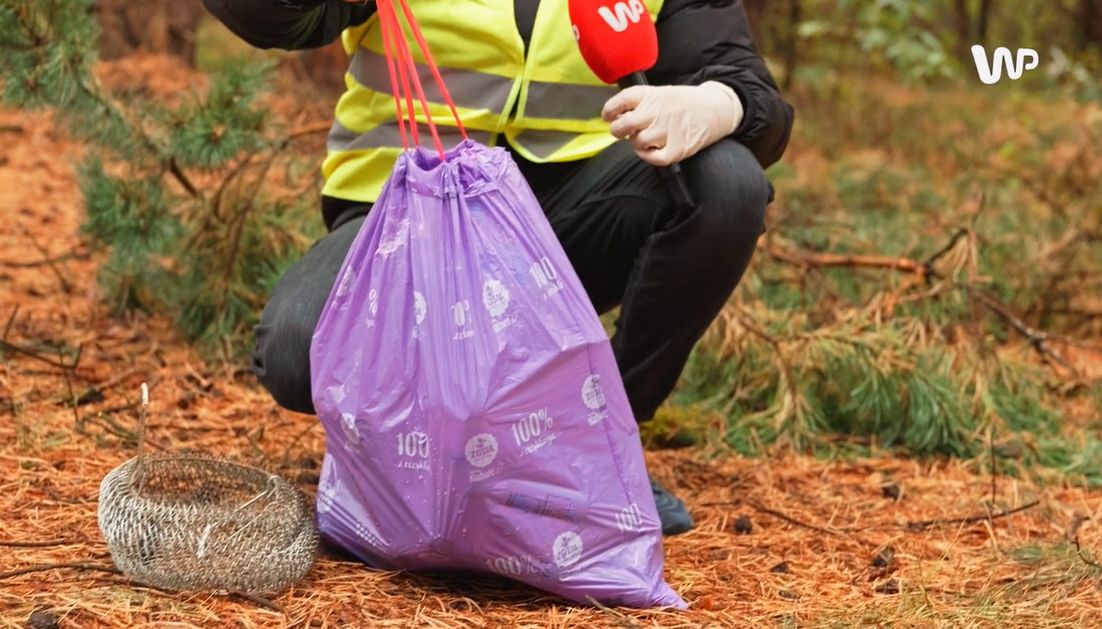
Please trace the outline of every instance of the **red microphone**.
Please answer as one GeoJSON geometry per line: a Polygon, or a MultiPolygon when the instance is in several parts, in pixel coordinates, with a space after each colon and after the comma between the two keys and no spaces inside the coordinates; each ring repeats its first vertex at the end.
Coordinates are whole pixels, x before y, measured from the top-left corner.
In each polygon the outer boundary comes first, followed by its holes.
{"type": "MultiPolygon", "coordinates": [[[[616,83],[622,88],[634,85],[648,85],[644,72],[655,65],[658,54],[657,33],[643,0],[568,0],[569,15],[582,57],[596,76],[606,83],[616,83]]],[[[683,209],[694,206],[692,198],[679,166],[675,163],[658,170],[667,181],[676,206],[683,209]]]]}
{"type": "Polygon", "coordinates": [[[568,6],[570,18],[581,54],[587,64],[602,81],[613,84],[649,69],[656,63],[658,53],[657,34],[646,7],[642,0],[569,0],[568,6]]]}

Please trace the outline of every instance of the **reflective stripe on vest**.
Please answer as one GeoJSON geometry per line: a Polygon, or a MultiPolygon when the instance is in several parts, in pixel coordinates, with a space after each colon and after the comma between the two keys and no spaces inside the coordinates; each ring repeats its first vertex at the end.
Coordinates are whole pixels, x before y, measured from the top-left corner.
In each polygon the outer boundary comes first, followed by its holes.
{"type": "MultiPolygon", "coordinates": [[[[577,49],[565,2],[540,2],[527,55],[515,25],[514,0],[487,0],[459,5],[449,0],[419,0],[414,10],[469,136],[485,144],[502,136],[521,155],[534,162],[568,161],[589,158],[615,142],[600,114],[603,105],[618,89],[604,84],[587,68],[577,49]]],[[[347,90],[339,102],[323,168],[326,195],[356,201],[374,201],[402,147],[377,16],[344,32],[343,42],[352,59],[346,81],[347,90]]],[[[415,43],[411,47],[430,111],[446,147],[455,144],[460,138],[451,115],[415,43]]],[[[415,98],[423,145],[431,146],[425,119],[415,98]]],[[[661,0],[648,2],[652,21],[661,9],[661,0]]]]}
{"type": "MultiPolygon", "coordinates": [[[[364,132],[355,132],[336,122],[331,128],[327,143],[327,150],[331,152],[342,151],[360,151],[384,147],[398,149],[403,149],[401,134],[396,120],[391,120],[364,132]]],[[[457,127],[451,126],[440,126],[437,131],[444,147],[450,147],[458,144],[462,137],[457,127]]],[[[470,129],[466,132],[470,138],[487,145],[492,139],[491,132],[470,129]]],[[[427,129],[421,129],[421,133],[429,133],[427,129]]]]}
{"type": "MultiPolygon", "coordinates": [[[[461,85],[466,88],[450,94],[458,107],[470,109],[484,109],[498,114],[502,113],[508,101],[513,84],[512,80],[506,77],[455,68],[439,67],[445,86],[461,85]]],[[[352,56],[349,73],[358,84],[380,93],[391,94],[386,56],[361,47],[352,56]]],[[[427,101],[443,105],[444,99],[427,64],[417,63],[416,67],[427,101]]],[[[415,106],[419,106],[414,94],[415,106]]],[[[452,120],[450,114],[445,122],[452,120]]]]}

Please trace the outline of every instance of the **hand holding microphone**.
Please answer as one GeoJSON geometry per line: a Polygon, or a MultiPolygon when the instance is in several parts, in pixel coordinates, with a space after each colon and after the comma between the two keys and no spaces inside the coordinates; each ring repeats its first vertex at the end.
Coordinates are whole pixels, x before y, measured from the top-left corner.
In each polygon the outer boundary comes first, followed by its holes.
{"type": "Polygon", "coordinates": [[[734,131],[742,119],[743,109],[740,99],[731,87],[717,82],[709,81],[697,86],[660,86],[638,85],[629,87],[607,101],[602,112],[602,117],[611,123],[610,132],[616,137],[630,141],[641,159],[655,166],[666,166],[684,160],[734,131]]]}
{"type": "Polygon", "coordinates": [[[606,83],[618,83],[624,90],[605,104],[601,117],[613,123],[610,130],[617,137],[631,139],[640,158],[656,166],[668,185],[675,206],[686,211],[695,205],[678,161],[686,158],[733,131],[741,120],[744,108],[733,90],[719,83],[707,82],[698,86],[648,86],[644,72],[655,65],[658,55],[657,32],[642,0],[568,0],[569,14],[582,57],[596,76],[606,83]]]}

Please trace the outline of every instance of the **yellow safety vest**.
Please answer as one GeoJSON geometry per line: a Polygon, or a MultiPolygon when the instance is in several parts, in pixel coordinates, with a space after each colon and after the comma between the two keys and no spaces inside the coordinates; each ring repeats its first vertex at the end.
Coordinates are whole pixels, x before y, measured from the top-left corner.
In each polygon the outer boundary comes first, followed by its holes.
{"type": "MultiPolygon", "coordinates": [[[[618,91],[597,78],[586,65],[575,42],[566,0],[547,0],[539,4],[527,55],[516,27],[513,0],[484,0],[461,2],[446,0],[419,0],[411,5],[465,128],[473,139],[492,145],[503,136],[518,153],[533,162],[561,162],[589,158],[615,142],[600,114],[604,102],[618,91]]],[[[342,33],[344,46],[351,58],[344,95],[339,100],[323,167],[325,195],[348,200],[374,202],[402,149],[378,15],[342,33]]],[[[432,116],[446,147],[455,144],[461,137],[413,37],[408,37],[432,116]]],[[[417,117],[422,126],[422,145],[433,146],[419,104],[417,117]]],[[[647,0],[651,19],[655,20],[663,1],[647,0]]]]}

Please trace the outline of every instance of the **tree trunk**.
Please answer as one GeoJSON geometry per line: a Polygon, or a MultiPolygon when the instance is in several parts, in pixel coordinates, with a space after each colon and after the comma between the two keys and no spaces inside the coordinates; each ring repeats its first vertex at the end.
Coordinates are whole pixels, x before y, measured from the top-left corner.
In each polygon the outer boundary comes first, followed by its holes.
{"type": "Polygon", "coordinates": [[[970,57],[970,47],[974,42],[971,41],[971,20],[967,8],[967,0],[954,0],[954,17],[957,34],[957,54],[958,58],[966,62],[970,57]]]}
{"type": "Polygon", "coordinates": [[[1082,28],[1081,39],[1083,48],[1094,46],[1102,48],[1102,0],[1081,0],[1081,20],[1082,28]]]}
{"type": "Polygon", "coordinates": [[[787,33],[785,40],[784,52],[785,70],[785,76],[782,87],[787,90],[791,87],[798,62],[799,26],[802,19],[802,9],[801,0],[790,0],[787,33]]]}
{"type": "Polygon", "coordinates": [[[754,40],[760,49],[763,40],[764,30],[764,25],[763,21],[766,4],[765,0],[744,0],[743,4],[748,18],[754,40]]]}
{"type": "Polygon", "coordinates": [[[990,0],[981,0],[979,8],[979,12],[977,18],[977,35],[978,43],[983,44],[987,44],[988,27],[990,22],[991,4],[990,0]]]}
{"type": "Polygon", "coordinates": [[[204,11],[201,3],[194,0],[94,0],[92,5],[101,29],[101,36],[99,46],[101,59],[114,59],[128,55],[138,50],[177,56],[191,65],[195,62],[196,31],[204,11]]]}

